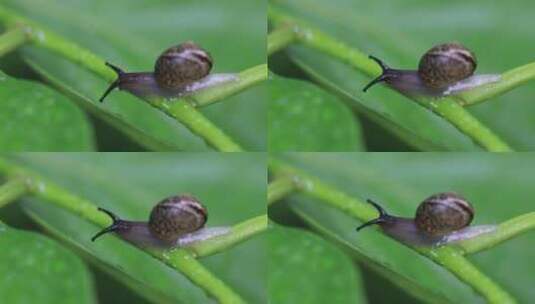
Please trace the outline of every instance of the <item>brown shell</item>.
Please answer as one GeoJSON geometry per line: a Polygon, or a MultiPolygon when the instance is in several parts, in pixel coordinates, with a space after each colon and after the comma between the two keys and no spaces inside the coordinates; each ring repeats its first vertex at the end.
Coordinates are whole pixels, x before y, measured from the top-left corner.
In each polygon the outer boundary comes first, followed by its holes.
{"type": "Polygon", "coordinates": [[[461,80],[471,76],[477,67],[477,63],[475,55],[465,47],[458,43],[444,43],[436,46],[432,48],[423,55],[419,63],[418,74],[427,87],[437,89],[446,87],[461,80]]]}
{"type": "Polygon", "coordinates": [[[171,243],[175,242],[180,236],[197,230],[203,227],[207,219],[207,210],[197,199],[189,195],[177,195],[165,199],[158,203],[153,209],[150,215],[149,222],[149,229],[153,235],[164,242],[171,243]]]}
{"type": "Polygon", "coordinates": [[[178,89],[189,83],[200,79],[208,75],[212,67],[213,62],[209,53],[192,42],[188,41],[168,49],[161,54],[156,61],[154,75],[159,86],[165,89],[178,89]]]}
{"type": "Polygon", "coordinates": [[[419,206],[416,211],[415,222],[419,229],[427,234],[434,236],[444,235],[450,232],[458,230],[467,226],[470,224],[474,216],[474,210],[470,203],[456,193],[440,193],[431,196],[424,200],[419,206]]]}

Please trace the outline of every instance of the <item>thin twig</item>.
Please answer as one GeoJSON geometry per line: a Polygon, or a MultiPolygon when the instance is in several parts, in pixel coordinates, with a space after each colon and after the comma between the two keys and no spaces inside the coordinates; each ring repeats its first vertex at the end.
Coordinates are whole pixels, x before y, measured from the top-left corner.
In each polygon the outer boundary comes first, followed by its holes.
{"type": "Polygon", "coordinates": [[[29,41],[29,36],[26,28],[21,26],[17,26],[8,30],[0,35],[0,57],[18,48],[24,44],[29,41]]]}
{"type": "Polygon", "coordinates": [[[448,246],[444,246],[436,249],[424,249],[420,248],[416,250],[447,269],[456,276],[456,277],[470,286],[484,297],[490,303],[498,304],[517,303],[515,299],[488,276],[480,271],[476,266],[463,256],[460,251],[448,246]]]}
{"type": "Polygon", "coordinates": [[[458,246],[462,250],[464,254],[470,254],[489,249],[495,246],[530,230],[535,230],[535,211],[530,213],[524,214],[508,220],[498,225],[495,232],[488,234],[484,234],[476,238],[470,239],[460,242],[458,246]]]}
{"type": "Polygon", "coordinates": [[[166,113],[169,116],[174,118],[180,122],[193,133],[201,137],[211,146],[222,152],[240,152],[244,150],[220,129],[209,120],[207,119],[188,102],[175,102],[171,107],[166,99],[158,98],[159,99],[148,100],[150,104],[166,113]]]}
{"type": "Polygon", "coordinates": [[[286,47],[295,41],[296,37],[294,28],[290,25],[282,25],[269,33],[267,40],[267,52],[268,56],[286,47]]]}
{"type": "Polygon", "coordinates": [[[517,67],[503,73],[499,82],[473,89],[456,95],[455,98],[461,105],[466,106],[474,105],[498,96],[502,95],[515,88],[531,80],[535,79],[535,62],[518,67],[517,67]]]}
{"type": "Polygon", "coordinates": [[[7,180],[8,181],[0,186],[0,208],[14,201],[15,201],[29,192],[27,185],[25,180],[21,178],[15,178],[7,180]]]}
{"type": "Polygon", "coordinates": [[[292,176],[281,176],[283,177],[278,177],[268,184],[267,196],[268,206],[275,202],[279,200],[297,190],[296,184],[292,176]]]}
{"type": "Polygon", "coordinates": [[[177,250],[171,251],[169,255],[163,255],[164,261],[166,264],[175,269],[179,269],[183,273],[194,283],[215,297],[220,303],[229,304],[245,304],[246,302],[228,286],[221,280],[215,276],[188,251],[183,249],[175,249],[177,250]]]}
{"type": "MultiPolygon", "coordinates": [[[[190,98],[184,98],[184,100],[188,101],[195,107],[202,107],[213,104],[247,89],[268,79],[268,71],[267,64],[261,64],[245,70],[238,73],[236,81],[231,81],[222,85],[216,86],[212,88],[199,91],[195,95],[190,98]]],[[[178,100],[170,100],[169,103],[176,103],[178,100]]]]}
{"type": "Polygon", "coordinates": [[[231,228],[231,232],[208,241],[198,242],[186,248],[196,257],[200,257],[212,255],[237,245],[254,236],[266,230],[268,221],[266,215],[260,215],[237,224],[231,228]]]}

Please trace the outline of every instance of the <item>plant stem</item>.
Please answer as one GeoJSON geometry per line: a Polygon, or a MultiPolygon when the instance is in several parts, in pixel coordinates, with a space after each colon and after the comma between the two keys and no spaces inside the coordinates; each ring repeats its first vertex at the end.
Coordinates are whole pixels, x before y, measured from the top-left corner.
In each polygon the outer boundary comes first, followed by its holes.
{"type": "MultiPolygon", "coordinates": [[[[509,294],[482,273],[478,269],[462,256],[463,252],[474,252],[479,249],[490,247],[535,227],[533,214],[529,214],[524,218],[519,218],[503,223],[496,233],[489,233],[485,237],[493,235],[492,240],[485,240],[482,236],[472,239],[472,243],[468,243],[468,248],[464,242],[450,246],[446,245],[435,249],[424,247],[409,247],[426,256],[437,263],[442,265],[460,279],[471,286],[490,302],[495,303],[514,303],[515,301],[509,294]],[[481,238],[481,243],[475,242],[481,238]],[[461,250],[455,247],[461,245],[461,250]]],[[[362,201],[349,196],[341,191],[322,182],[318,178],[311,176],[276,159],[271,158],[269,164],[269,171],[277,176],[288,176],[293,175],[298,185],[297,189],[307,195],[318,199],[323,203],[338,209],[352,217],[365,222],[377,217],[377,210],[362,201]]]]}
{"type": "MultiPolygon", "coordinates": [[[[303,45],[315,49],[346,63],[358,70],[371,77],[376,77],[381,74],[381,70],[375,62],[369,59],[367,54],[355,48],[353,48],[323,32],[308,25],[304,22],[293,17],[285,14],[271,7],[268,11],[268,16],[271,22],[276,26],[287,27],[291,25],[294,29],[296,36],[296,40],[303,45]]],[[[450,97],[446,97],[436,101],[432,101],[426,98],[412,98],[421,105],[431,110],[442,117],[475,142],[489,151],[504,152],[513,150],[508,145],[467,111],[460,106],[450,97]]]]}
{"type": "Polygon", "coordinates": [[[25,18],[10,10],[0,6],[0,22],[7,27],[16,27],[22,25],[27,29],[27,34],[30,42],[34,45],[54,52],[77,64],[81,65],[97,75],[102,77],[108,81],[112,81],[116,78],[116,74],[106,66],[104,60],[99,57],[88,50],[68,40],[41,26],[37,23],[25,18]]]}
{"type": "MultiPolygon", "coordinates": [[[[115,80],[116,74],[106,66],[103,59],[89,51],[43,27],[36,23],[0,6],[0,21],[9,27],[18,26],[24,23],[29,41],[34,45],[54,52],[77,64],[86,68],[92,72],[110,82],[115,80]]],[[[242,151],[239,145],[233,142],[231,138],[188,103],[177,100],[171,103],[163,98],[156,99],[146,99],[149,103],[186,126],[191,131],[202,138],[211,146],[221,151],[242,151]]],[[[213,103],[217,100],[242,91],[247,86],[253,85],[260,81],[260,68],[245,71],[239,75],[240,79],[235,83],[222,84],[218,90],[207,92],[205,97],[201,97],[200,105],[213,103]],[[216,92],[222,93],[217,97],[216,92]]],[[[267,79],[267,72],[263,77],[267,79]]],[[[191,98],[195,98],[194,94],[191,98]]]]}
{"type": "MultiPolygon", "coordinates": [[[[0,157],[0,172],[11,178],[23,179],[28,187],[29,194],[67,210],[99,226],[104,227],[108,226],[110,221],[108,216],[98,210],[96,205],[89,201],[81,198],[28,170],[19,167],[0,157]]],[[[164,262],[171,267],[181,272],[200,287],[213,296],[221,303],[244,303],[243,300],[219,279],[213,275],[200,263],[195,260],[195,253],[186,248],[182,248],[164,251],[149,249],[142,249],[164,262]]],[[[224,246],[229,247],[240,242],[236,239],[240,236],[249,237],[253,233],[243,233],[243,227],[233,227],[233,233],[238,234],[230,241],[228,241],[219,247],[216,245],[203,247],[199,245],[202,253],[207,254],[216,252],[224,246]]],[[[212,242],[218,238],[214,238],[203,242],[212,242]]]]}
{"type": "Polygon", "coordinates": [[[485,250],[493,247],[514,237],[531,230],[535,230],[535,211],[530,213],[524,214],[511,219],[499,224],[494,232],[481,235],[481,236],[463,241],[458,244],[458,247],[462,250],[464,254],[470,254],[485,250]]]}
{"type": "Polygon", "coordinates": [[[268,18],[276,28],[281,27],[291,27],[295,35],[295,41],[303,45],[322,52],[353,67],[358,70],[363,72],[368,75],[372,76],[380,74],[381,70],[374,61],[369,60],[368,55],[355,48],[351,48],[346,44],[313,27],[298,19],[285,14],[277,9],[270,7],[268,10],[268,18]]]}
{"type": "MultiPolygon", "coordinates": [[[[261,64],[245,70],[237,74],[238,79],[230,82],[197,92],[192,98],[183,98],[191,103],[195,107],[203,107],[225,99],[225,98],[236,94],[262,82],[268,79],[268,73],[267,64],[261,64]]],[[[174,103],[176,103],[175,99],[174,103]]]]}
{"type": "Polygon", "coordinates": [[[7,30],[7,31],[0,35],[0,57],[12,51],[25,44],[29,39],[26,28],[19,26],[12,28],[7,30]]]}
{"type": "Polygon", "coordinates": [[[267,40],[267,52],[268,56],[286,47],[295,41],[296,37],[294,29],[291,25],[282,25],[277,28],[269,33],[267,40]]]}
{"type": "Polygon", "coordinates": [[[165,263],[175,269],[179,269],[184,273],[188,274],[188,278],[198,286],[199,286],[214,296],[220,303],[229,304],[233,304],[246,303],[236,294],[222,281],[206,269],[201,263],[197,261],[191,253],[183,249],[178,249],[171,252],[168,256],[163,259],[165,263]]]}
{"type": "Polygon", "coordinates": [[[463,257],[459,251],[451,247],[444,246],[434,250],[424,249],[419,249],[418,251],[432,260],[441,265],[452,273],[459,279],[472,287],[475,291],[484,296],[488,303],[502,304],[511,303],[516,303],[516,300],[490,278],[483,273],[473,264],[464,257],[463,257]]]}
{"type": "Polygon", "coordinates": [[[217,237],[213,239],[193,244],[186,248],[192,253],[194,257],[201,257],[215,254],[234,246],[267,229],[267,215],[260,215],[237,224],[233,226],[230,233],[217,237]]]}
{"type": "Polygon", "coordinates": [[[437,114],[444,118],[464,134],[470,137],[475,142],[490,152],[513,152],[512,148],[510,147],[488,128],[484,125],[461,106],[450,98],[444,98],[432,101],[426,98],[416,98],[415,100],[419,102],[422,105],[432,110],[437,114]]]}
{"type": "Polygon", "coordinates": [[[282,176],[277,178],[273,181],[269,183],[267,192],[267,196],[268,206],[275,202],[290,194],[296,190],[296,184],[291,176],[290,177],[286,176],[282,176]]]}
{"type": "Polygon", "coordinates": [[[207,119],[188,102],[176,102],[171,105],[164,98],[158,98],[149,100],[150,104],[179,121],[191,131],[204,139],[207,144],[223,152],[239,152],[243,149],[237,144],[220,129],[207,119]]]}
{"type": "Polygon", "coordinates": [[[7,181],[7,182],[0,186],[0,208],[18,199],[28,193],[29,191],[28,187],[23,179],[15,178],[16,179],[11,179],[7,181]]]}
{"type": "Polygon", "coordinates": [[[468,106],[476,104],[503,94],[521,85],[530,80],[535,79],[535,62],[534,62],[510,70],[502,74],[499,82],[476,88],[459,94],[455,96],[459,103],[464,106],[468,106]]]}
{"type": "Polygon", "coordinates": [[[377,212],[373,207],[354,198],[325,184],[318,179],[273,158],[270,158],[269,163],[269,168],[270,172],[277,176],[282,176],[291,177],[294,182],[295,188],[298,191],[320,200],[324,203],[340,210],[354,218],[364,222],[376,217],[377,212]]]}

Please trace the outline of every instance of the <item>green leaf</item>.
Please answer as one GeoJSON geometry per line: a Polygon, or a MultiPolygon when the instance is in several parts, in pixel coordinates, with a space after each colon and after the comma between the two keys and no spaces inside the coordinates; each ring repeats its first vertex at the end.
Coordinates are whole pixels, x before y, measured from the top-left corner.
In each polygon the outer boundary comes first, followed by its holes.
{"type": "Polygon", "coordinates": [[[319,303],[365,303],[364,294],[360,277],[350,258],[333,245],[306,231],[275,226],[268,232],[270,269],[269,276],[269,293],[271,302],[280,304],[289,303],[306,303],[310,304],[319,303]]]}
{"type": "Polygon", "coordinates": [[[55,242],[39,234],[21,231],[11,228],[0,221],[0,295],[3,303],[10,303],[14,304],[38,302],[43,304],[50,303],[96,303],[90,274],[81,260],[75,255],[55,242]]]}
{"type": "MultiPolygon", "coordinates": [[[[129,72],[153,70],[155,60],[163,50],[182,41],[193,40],[209,51],[214,59],[214,73],[237,72],[266,62],[265,37],[266,28],[265,17],[265,5],[245,0],[235,0],[232,4],[210,1],[143,1],[136,4],[128,0],[79,2],[57,3],[44,0],[8,0],[4,5],[60,34],[129,72]]],[[[151,149],[162,150],[209,150],[205,143],[177,122],[141,100],[125,92],[113,92],[102,105],[97,102],[109,84],[81,67],[43,49],[32,47],[24,47],[23,56],[37,72],[70,95],[76,95],[79,102],[87,109],[123,132],[135,141],[151,149]]],[[[248,150],[265,150],[266,140],[266,129],[265,116],[267,104],[267,95],[262,85],[200,110],[212,121],[248,150]]]]}
{"type": "Polygon", "coordinates": [[[350,110],[336,97],[314,85],[307,82],[277,77],[273,77],[269,82],[270,93],[269,120],[269,146],[271,151],[358,151],[363,149],[360,128],[350,110]]]}
{"type": "MultiPolygon", "coordinates": [[[[179,193],[191,193],[203,202],[209,213],[208,226],[230,226],[266,212],[265,202],[266,192],[265,155],[255,153],[236,155],[232,154],[166,153],[129,153],[125,154],[37,154],[18,156],[18,161],[72,192],[118,214],[121,218],[135,220],[146,220],[154,204],[167,196],[179,193]]],[[[42,201],[32,199],[25,201],[24,205],[32,217],[46,229],[81,252],[99,267],[140,295],[156,303],[212,303],[205,292],[190,282],[187,278],[140,250],[110,234],[102,237],[95,242],[91,242],[90,238],[101,229],[64,210],[42,201]]],[[[250,303],[265,303],[265,264],[257,262],[265,259],[265,247],[263,237],[259,236],[251,239],[222,253],[200,259],[206,267],[250,303]]]]}
{"type": "Polygon", "coordinates": [[[8,76],[0,71],[0,129],[0,145],[3,151],[81,151],[94,149],[93,136],[90,126],[83,112],[62,95],[47,87],[33,81],[17,80],[8,76]]]}
{"type": "MultiPolygon", "coordinates": [[[[526,0],[516,2],[513,6],[503,2],[493,5],[481,5],[481,3],[458,0],[439,3],[421,0],[390,2],[386,5],[378,1],[351,1],[337,0],[328,2],[320,0],[286,1],[276,1],[276,7],[291,15],[296,16],[347,44],[384,60],[389,66],[404,69],[416,69],[421,54],[439,42],[460,41],[474,51],[478,59],[478,73],[500,73],[533,60],[531,49],[535,46],[533,40],[525,40],[525,32],[519,33],[518,29],[534,28],[535,22],[528,12],[535,10],[535,2],[526,0]],[[516,16],[513,24],[505,17],[504,12],[516,16]],[[500,43],[496,43],[496,37],[500,37],[500,43]]],[[[291,47],[289,54],[311,76],[337,93],[346,95],[350,103],[361,112],[410,144],[424,150],[474,150],[478,149],[469,139],[439,117],[408,99],[383,86],[377,86],[364,93],[360,90],[371,80],[348,66],[317,51],[301,47],[291,47]]],[[[529,150],[535,147],[535,137],[529,136],[535,132],[535,125],[532,120],[535,104],[530,102],[535,94],[535,87],[527,85],[495,99],[470,108],[469,111],[516,149],[529,150]]]]}
{"type": "MultiPolygon", "coordinates": [[[[286,154],[283,159],[295,166],[350,195],[363,200],[370,198],[378,202],[391,214],[407,217],[412,217],[419,202],[435,192],[454,191],[463,195],[473,204],[476,214],[473,225],[498,223],[533,210],[529,197],[535,194],[533,188],[535,181],[532,168],[535,164],[535,155],[517,155],[511,156],[492,154],[446,154],[442,153],[410,154],[400,153],[386,154],[360,154],[339,153],[335,154],[286,154]]],[[[288,201],[297,213],[321,233],[345,246],[361,261],[404,290],[426,302],[437,303],[479,303],[482,299],[473,290],[435,263],[388,237],[375,228],[368,228],[357,233],[354,228],[362,223],[349,217],[344,213],[303,195],[291,196],[288,201]]],[[[535,235],[527,234],[489,250],[467,257],[493,280],[518,299],[520,303],[529,302],[534,296],[532,275],[535,271],[535,266],[530,261],[535,235]]]]}

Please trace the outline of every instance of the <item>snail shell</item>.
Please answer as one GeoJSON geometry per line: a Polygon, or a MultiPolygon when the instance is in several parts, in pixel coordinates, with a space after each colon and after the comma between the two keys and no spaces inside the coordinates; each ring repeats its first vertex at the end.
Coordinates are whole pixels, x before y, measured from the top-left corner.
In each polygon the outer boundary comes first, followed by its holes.
{"type": "Polygon", "coordinates": [[[469,225],[473,219],[474,215],[474,210],[470,203],[458,194],[449,192],[451,193],[441,193],[430,196],[426,199],[418,206],[415,217],[415,223],[420,230],[430,235],[435,236],[444,235],[450,232],[461,229],[469,225]]]}
{"type": "Polygon", "coordinates": [[[174,243],[180,236],[197,230],[203,227],[207,220],[207,209],[196,199],[189,195],[179,195],[170,197],[165,199],[160,202],[152,209],[149,220],[149,228],[152,234],[161,240],[167,243],[174,243]]]}
{"type": "Polygon", "coordinates": [[[213,65],[213,61],[209,53],[192,42],[188,41],[176,46],[170,48],[163,52],[158,58],[155,64],[154,75],[159,86],[165,89],[172,90],[180,88],[189,83],[200,79],[208,75],[213,65]]]}
{"type": "Polygon", "coordinates": [[[436,89],[447,87],[459,81],[472,76],[477,66],[476,56],[470,50],[458,43],[447,43],[435,46],[426,52],[422,57],[419,63],[418,73],[424,84],[428,87],[436,89]]]}

